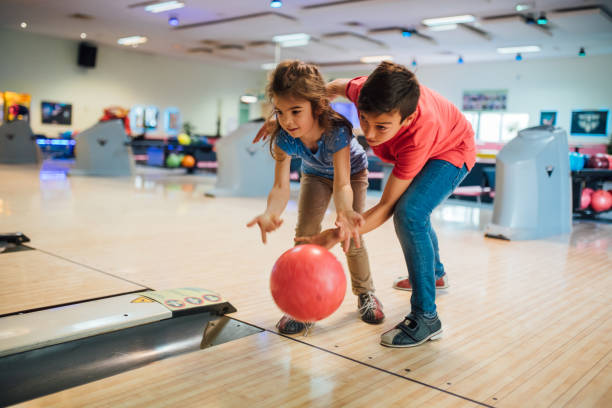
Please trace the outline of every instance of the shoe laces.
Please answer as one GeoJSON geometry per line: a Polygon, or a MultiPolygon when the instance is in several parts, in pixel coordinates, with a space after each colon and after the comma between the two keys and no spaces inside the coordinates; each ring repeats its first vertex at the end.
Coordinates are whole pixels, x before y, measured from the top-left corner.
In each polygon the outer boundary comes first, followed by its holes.
{"type": "Polygon", "coordinates": [[[374,296],[371,292],[366,292],[368,293],[362,294],[360,296],[360,300],[362,301],[362,305],[359,309],[360,312],[365,313],[369,311],[373,311],[376,310],[377,306],[377,302],[375,297],[374,296]]]}

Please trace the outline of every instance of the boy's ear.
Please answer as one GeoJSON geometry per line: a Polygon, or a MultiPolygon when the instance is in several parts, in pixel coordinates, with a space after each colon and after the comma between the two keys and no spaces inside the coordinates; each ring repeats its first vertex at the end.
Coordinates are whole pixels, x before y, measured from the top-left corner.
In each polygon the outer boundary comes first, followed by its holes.
{"type": "Polygon", "coordinates": [[[414,119],[416,117],[416,113],[418,112],[415,111],[407,117],[402,121],[401,120],[400,126],[406,126],[410,124],[414,119]]]}

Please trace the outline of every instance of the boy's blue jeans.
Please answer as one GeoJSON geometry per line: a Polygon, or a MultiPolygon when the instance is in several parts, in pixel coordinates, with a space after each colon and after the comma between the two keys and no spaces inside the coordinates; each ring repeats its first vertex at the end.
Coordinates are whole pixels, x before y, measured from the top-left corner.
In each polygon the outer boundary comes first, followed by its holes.
{"type": "Polygon", "coordinates": [[[437,237],[430,223],[430,215],[434,209],[447,198],[465,177],[468,171],[466,166],[459,168],[444,160],[429,160],[397,202],[394,211],[394,222],[396,233],[402,247],[412,288],[411,303],[412,314],[423,315],[428,318],[436,317],[435,290],[435,281],[446,273],[440,260],[437,237]]]}

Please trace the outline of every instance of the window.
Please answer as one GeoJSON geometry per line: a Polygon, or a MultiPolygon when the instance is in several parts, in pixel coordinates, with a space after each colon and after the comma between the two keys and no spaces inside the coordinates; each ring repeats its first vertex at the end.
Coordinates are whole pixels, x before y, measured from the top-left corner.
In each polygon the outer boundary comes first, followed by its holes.
{"type": "Polygon", "coordinates": [[[464,115],[474,129],[476,140],[484,142],[506,142],[517,136],[519,130],[527,128],[529,124],[529,115],[525,113],[511,113],[489,112],[464,112],[464,115]]]}

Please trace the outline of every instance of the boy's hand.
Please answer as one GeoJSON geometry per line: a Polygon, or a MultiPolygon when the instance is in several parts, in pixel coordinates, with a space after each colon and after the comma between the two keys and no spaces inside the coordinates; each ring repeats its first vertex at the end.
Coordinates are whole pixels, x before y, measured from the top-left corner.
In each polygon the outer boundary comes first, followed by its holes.
{"type": "Polygon", "coordinates": [[[251,227],[257,224],[261,231],[261,235],[262,241],[265,245],[267,243],[266,234],[275,230],[281,226],[283,222],[277,215],[265,213],[256,217],[247,224],[247,227],[251,227]]]}
{"type": "Polygon", "coordinates": [[[342,240],[341,233],[339,228],[335,228],[333,229],[327,229],[316,235],[307,237],[297,237],[293,240],[298,244],[314,244],[322,246],[328,249],[332,248],[336,244],[342,240]]]}
{"type": "Polygon", "coordinates": [[[272,131],[275,123],[275,118],[273,117],[265,121],[261,128],[259,130],[256,136],[253,140],[252,143],[256,143],[261,140],[265,141],[272,131]]]}
{"type": "Polygon", "coordinates": [[[335,224],[340,230],[340,235],[343,241],[343,248],[344,252],[348,252],[350,244],[350,240],[353,239],[357,248],[360,248],[360,239],[359,228],[364,225],[365,221],[363,217],[358,213],[354,211],[338,211],[335,224]]]}

